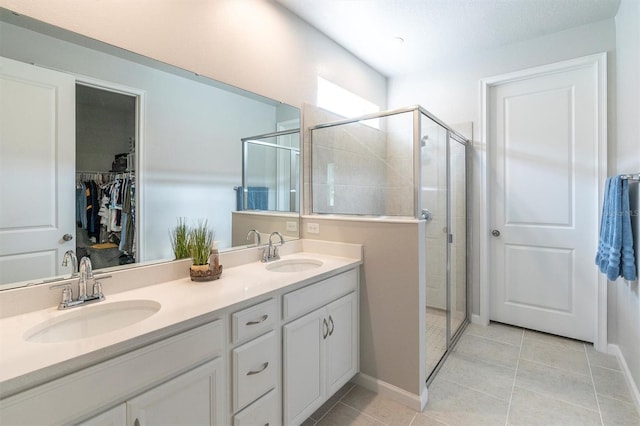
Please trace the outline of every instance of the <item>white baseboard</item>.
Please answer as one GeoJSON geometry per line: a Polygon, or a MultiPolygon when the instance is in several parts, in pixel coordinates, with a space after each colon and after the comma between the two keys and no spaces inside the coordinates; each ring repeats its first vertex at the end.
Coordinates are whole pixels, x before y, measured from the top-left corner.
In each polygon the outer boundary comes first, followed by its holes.
{"type": "Polygon", "coordinates": [[[608,353],[616,356],[620,364],[624,376],[630,391],[633,400],[637,410],[640,415],[640,392],[637,384],[632,376],[625,358],[620,349],[618,345],[609,343],[607,349],[608,353]]]}
{"type": "Polygon", "coordinates": [[[359,372],[352,381],[366,389],[392,399],[417,411],[423,411],[426,406],[428,399],[428,390],[425,383],[420,395],[414,394],[390,384],[359,372]]]}
{"type": "Polygon", "coordinates": [[[479,325],[482,325],[486,326],[488,324],[483,324],[478,314],[472,314],[471,317],[471,323],[479,325]]]}

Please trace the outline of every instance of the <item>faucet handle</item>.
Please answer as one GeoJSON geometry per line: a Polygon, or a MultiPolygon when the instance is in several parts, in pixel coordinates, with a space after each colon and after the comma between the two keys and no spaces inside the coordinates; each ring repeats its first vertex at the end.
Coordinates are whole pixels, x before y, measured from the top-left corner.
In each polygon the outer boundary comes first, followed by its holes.
{"type": "Polygon", "coordinates": [[[260,248],[260,258],[261,262],[265,263],[268,262],[270,253],[270,248],[267,246],[260,248]]]}
{"type": "Polygon", "coordinates": [[[271,257],[272,260],[279,260],[280,258],[278,251],[279,246],[277,245],[273,245],[273,253],[271,257]]]}
{"type": "Polygon", "coordinates": [[[99,281],[95,280],[94,280],[92,297],[97,298],[101,300],[105,298],[104,297],[102,290],[102,285],[99,281]]]}
{"type": "Polygon", "coordinates": [[[62,284],[54,285],[49,288],[51,290],[63,287],[63,289],[61,297],[61,301],[59,305],[59,309],[65,309],[73,300],[73,292],[71,287],[71,283],[64,283],[62,284]]]}

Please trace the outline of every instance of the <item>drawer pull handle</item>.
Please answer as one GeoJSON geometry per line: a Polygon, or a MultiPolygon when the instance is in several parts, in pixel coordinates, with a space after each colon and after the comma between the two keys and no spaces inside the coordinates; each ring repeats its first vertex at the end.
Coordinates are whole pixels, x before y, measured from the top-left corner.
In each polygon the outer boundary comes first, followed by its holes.
{"type": "Polygon", "coordinates": [[[136,418],[134,422],[134,426],[140,426],[140,422],[138,418],[136,418]]]}
{"type": "Polygon", "coordinates": [[[328,334],[330,337],[333,333],[334,329],[334,322],[331,315],[330,317],[329,315],[329,320],[330,328],[328,334]]]}
{"type": "Polygon", "coordinates": [[[326,339],[329,333],[329,329],[328,324],[326,318],[323,318],[323,339],[326,339]]]}
{"type": "Polygon", "coordinates": [[[246,373],[247,376],[255,375],[260,373],[267,369],[268,365],[269,367],[269,362],[264,362],[259,370],[253,370],[246,373]]]}
{"type": "Polygon", "coordinates": [[[266,314],[259,319],[257,320],[248,321],[246,324],[247,326],[252,325],[256,325],[261,323],[268,319],[268,315],[266,314]]]}

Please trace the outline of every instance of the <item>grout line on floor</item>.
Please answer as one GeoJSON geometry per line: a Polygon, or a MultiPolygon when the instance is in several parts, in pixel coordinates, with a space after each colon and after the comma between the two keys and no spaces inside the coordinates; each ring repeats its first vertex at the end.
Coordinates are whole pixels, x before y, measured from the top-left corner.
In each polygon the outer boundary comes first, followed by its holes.
{"type": "Polygon", "coordinates": [[[413,417],[409,423],[409,425],[407,426],[412,426],[414,422],[418,415],[420,415],[420,413],[416,412],[413,417]]]}
{"type": "Polygon", "coordinates": [[[595,386],[595,379],[594,379],[590,361],[589,358],[586,348],[586,346],[584,346],[584,353],[587,359],[587,364],[589,371],[589,375],[593,389],[596,400],[596,402],[600,419],[602,425],[604,425],[604,420],[602,416],[602,411],[600,405],[599,396],[597,390],[595,386]]]}
{"type": "Polygon", "coordinates": [[[386,426],[390,426],[390,425],[379,418],[369,414],[354,407],[344,402],[340,401],[339,401],[336,405],[340,404],[352,409],[361,414],[373,420],[386,426]]]}
{"type": "MultiPolygon", "coordinates": [[[[575,403],[564,399],[558,398],[555,399],[555,400],[574,407],[594,413],[599,413],[600,415],[599,410],[595,410],[575,403]]],[[[532,389],[523,387],[521,386],[514,386],[517,388],[524,389],[522,390],[540,395],[544,397],[549,398],[550,396],[549,394],[532,389]]]]}
{"type": "MultiPolygon", "coordinates": [[[[319,423],[322,419],[328,415],[339,403],[341,403],[342,399],[348,395],[356,386],[353,382],[347,382],[351,384],[351,387],[339,398],[338,399],[318,420],[315,420],[315,424],[319,423]]],[[[343,405],[351,407],[347,404],[343,403],[343,405]]]]}
{"type": "Polygon", "coordinates": [[[540,343],[546,344],[565,349],[571,350],[577,352],[583,352],[587,349],[585,349],[586,342],[580,340],[574,339],[540,331],[531,330],[523,329],[525,333],[525,339],[535,342],[540,343]],[[572,347],[553,340],[539,338],[535,337],[537,335],[543,335],[556,337],[556,338],[578,343],[582,345],[582,349],[576,349],[572,347]],[[526,335],[527,331],[528,331],[530,335],[527,339],[526,335]]]}
{"type": "Polygon", "coordinates": [[[479,393],[483,395],[487,396],[498,401],[506,402],[505,401],[505,400],[484,391],[473,388],[467,385],[456,382],[449,379],[444,378],[440,378],[441,381],[444,381],[457,386],[462,387],[473,392],[479,393]]]}
{"type": "Polygon", "coordinates": [[[472,333],[474,332],[470,332],[467,334],[478,338],[480,338],[494,342],[504,344],[515,347],[521,347],[522,345],[522,339],[520,345],[518,345],[508,342],[494,338],[477,334],[472,333]]]}
{"type": "Polygon", "coordinates": [[[540,361],[527,358],[526,357],[522,358],[519,357],[518,361],[518,365],[520,360],[520,359],[524,360],[528,362],[546,367],[552,369],[561,371],[586,377],[590,377],[591,373],[589,367],[589,371],[588,373],[584,373],[577,371],[564,368],[548,364],[545,363],[540,361]]]}
{"type": "Polygon", "coordinates": [[[509,422],[508,421],[510,415],[513,396],[515,387],[516,387],[516,382],[519,365],[524,341],[525,330],[523,328],[521,336],[518,356],[514,373],[512,386],[510,396],[509,398],[507,411],[505,421],[505,426],[508,426],[509,422]]]}

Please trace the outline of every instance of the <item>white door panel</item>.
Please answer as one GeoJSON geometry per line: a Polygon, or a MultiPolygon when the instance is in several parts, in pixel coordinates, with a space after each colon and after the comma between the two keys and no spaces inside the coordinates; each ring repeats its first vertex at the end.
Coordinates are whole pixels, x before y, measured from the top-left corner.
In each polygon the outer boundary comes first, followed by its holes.
{"type": "Polygon", "coordinates": [[[73,76],[0,57],[0,284],[51,276],[60,274],[62,257],[65,251],[74,248],[76,242],[63,240],[63,234],[75,235],[74,175],[75,167],[75,80],[73,76]]]}
{"type": "Polygon", "coordinates": [[[501,235],[491,237],[491,319],[498,321],[593,342],[597,284],[592,257],[596,246],[598,202],[597,191],[597,89],[594,66],[539,75],[494,86],[490,90],[490,180],[491,204],[490,221],[492,229],[501,235]]]}

